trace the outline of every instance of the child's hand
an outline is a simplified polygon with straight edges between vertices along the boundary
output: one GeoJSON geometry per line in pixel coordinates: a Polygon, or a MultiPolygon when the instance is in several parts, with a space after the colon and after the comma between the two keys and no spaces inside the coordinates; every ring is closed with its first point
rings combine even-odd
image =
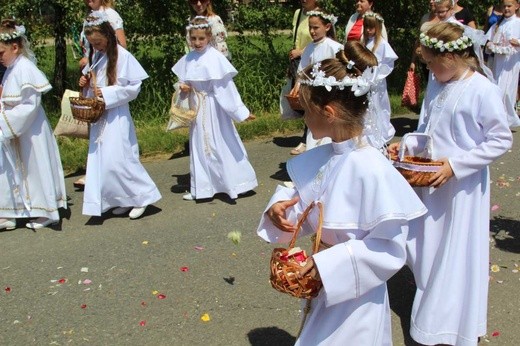
{"type": "Polygon", "coordinates": [[[95,96],[98,97],[103,98],[103,94],[102,93],[101,88],[96,88],[95,91],[95,96]]]}
{"type": "Polygon", "coordinates": [[[81,76],[79,80],[79,86],[82,87],[86,86],[88,82],[88,78],[85,76],[81,76]]]}
{"type": "Polygon", "coordinates": [[[297,97],[299,93],[300,85],[300,83],[296,83],[294,87],[291,90],[289,94],[290,96],[297,97]]]}
{"type": "Polygon", "coordinates": [[[295,232],[296,230],[295,224],[291,223],[290,221],[286,219],[286,209],[295,205],[299,201],[299,197],[295,197],[290,200],[281,201],[273,204],[267,212],[267,215],[271,221],[276,227],[285,232],[295,232]]]}
{"type": "Polygon", "coordinates": [[[448,160],[448,158],[443,158],[439,160],[443,163],[440,170],[435,173],[429,181],[430,186],[436,188],[440,187],[446,183],[454,174],[450,164],[448,160]]]}
{"type": "Polygon", "coordinates": [[[399,142],[395,142],[388,145],[387,150],[387,151],[390,156],[390,157],[397,156],[398,156],[399,151],[400,147],[400,143],[399,142]]]}
{"type": "Polygon", "coordinates": [[[296,49],[292,49],[289,53],[289,58],[292,60],[297,58],[300,57],[303,51],[303,50],[296,49]]]}
{"type": "Polygon", "coordinates": [[[254,114],[250,113],[248,117],[248,118],[245,119],[245,121],[251,121],[256,119],[256,116],[254,114]]]}
{"type": "Polygon", "coordinates": [[[180,85],[179,83],[179,88],[181,91],[181,92],[185,93],[189,93],[191,91],[191,87],[187,84],[185,84],[181,83],[180,85]]]}
{"type": "Polygon", "coordinates": [[[308,257],[306,265],[298,272],[298,276],[301,280],[305,274],[310,273],[310,275],[313,279],[317,280],[321,280],[321,278],[318,270],[313,259],[313,257],[308,257]]]}

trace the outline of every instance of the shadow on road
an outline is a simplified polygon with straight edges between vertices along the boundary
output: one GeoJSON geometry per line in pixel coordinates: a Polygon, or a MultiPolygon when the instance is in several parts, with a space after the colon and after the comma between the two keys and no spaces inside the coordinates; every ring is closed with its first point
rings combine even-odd
{"type": "Polygon", "coordinates": [[[289,137],[274,137],[273,139],[273,143],[278,146],[281,147],[291,148],[291,149],[295,147],[299,144],[301,140],[301,136],[293,136],[289,137]]]}
{"type": "Polygon", "coordinates": [[[400,137],[404,136],[404,134],[415,131],[417,128],[418,123],[418,119],[411,119],[407,117],[396,117],[391,119],[391,122],[394,127],[396,131],[395,135],[396,137],[400,137]]]}
{"type": "Polygon", "coordinates": [[[405,266],[386,283],[388,287],[390,306],[393,312],[399,317],[404,341],[406,346],[414,346],[419,345],[409,336],[411,310],[416,288],[413,276],[413,274],[409,268],[405,266]]]}
{"type": "Polygon", "coordinates": [[[296,338],[291,335],[287,332],[283,330],[276,327],[265,327],[251,330],[247,335],[250,342],[252,346],[269,346],[273,345],[282,346],[291,346],[295,344],[296,338]]]}
{"type": "Polygon", "coordinates": [[[502,217],[498,216],[499,217],[494,217],[491,221],[491,235],[495,242],[495,247],[508,252],[516,253],[520,253],[520,221],[502,217]]]}

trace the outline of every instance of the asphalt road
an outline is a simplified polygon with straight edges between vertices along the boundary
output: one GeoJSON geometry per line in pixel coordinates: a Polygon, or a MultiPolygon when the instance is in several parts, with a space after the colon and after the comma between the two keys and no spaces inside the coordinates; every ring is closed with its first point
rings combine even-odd
{"type": "MultiPolygon", "coordinates": [[[[298,143],[297,136],[288,135],[245,143],[251,161],[258,175],[259,186],[254,193],[238,199],[235,203],[222,196],[201,202],[183,201],[182,197],[189,185],[189,158],[181,153],[170,158],[145,163],[146,167],[162,193],[163,199],[148,209],[144,217],[135,221],[107,214],[99,218],[89,218],[81,214],[82,192],[73,191],[72,183],[77,177],[66,178],[70,209],[64,212],[65,217],[60,226],[34,231],[23,228],[0,233],[0,345],[293,345],[299,325],[300,305],[299,300],[274,291],[268,283],[269,256],[274,246],[259,239],[255,232],[260,216],[276,185],[286,179],[285,166],[289,150],[298,143]],[[240,231],[243,237],[237,246],[227,236],[230,231],[240,231]]],[[[520,258],[520,177],[518,162],[519,145],[516,141],[514,149],[492,165],[492,215],[490,239],[492,265],[498,265],[499,272],[490,272],[488,335],[481,343],[499,345],[520,345],[519,316],[520,258]]],[[[407,335],[410,306],[414,290],[413,279],[408,270],[402,270],[389,283],[390,298],[392,303],[394,345],[412,345],[407,335]]],[[[392,119],[400,134],[415,127],[413,119],[403,117],[392,119]]]]}

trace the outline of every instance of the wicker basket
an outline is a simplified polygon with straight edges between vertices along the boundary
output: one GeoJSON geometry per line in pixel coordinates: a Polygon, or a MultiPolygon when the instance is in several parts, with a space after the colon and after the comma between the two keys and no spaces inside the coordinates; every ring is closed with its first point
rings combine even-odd
{"type": "Polygon", "coordinates": [[[298,95],[294,96],[294,95],[287,94],[285,96],[291,108],[296,111],[302,111],[303,109],[303,108],[299,100],[299,96],[298,95]]]}
{"type": "Polygon", "coordinates": [[[441,167],[443,163],[439,161],[433,161],[432,159],[414,156],[404,156],[403,158],[397,157],[393,157],[392,159],[394,167],[399,171],[411,186],[418,187],[423,187],[430,186],[429,180],[441,167]]]}
{"type": "Polygon", "coordinates": [[[179,128],[188,127],[194,121],[197,116],[202,99],[201,94],[193,89],[192,90],[195,94],[197,101],[195,109],[191,109],[188,98],[185,103],[181,97],[181,93],[179,89],[176,89],[172,96],[171,104],[169,112],[170,118],[167,127],[167,131],[171,131],[179,128]]]}
{"type": "MultiPolygon", "coordinates": [[[[322,286],[322,282],[311,277],[309,273],[301,278],[297,276],[303,265],[289,255],[290,251],[294,248],[297,237],[303,223],[312,209],[315,205],[314,201],[303,213],[297,224],[297,229],[294,233],[288,248],[275,248],[272,253],[270,265],[271,269],[270,282],[273,288],[280,292],[289,294],[297,298],[310,299],[316,296],[319,292],[322,286]]],[[[321,203],[317,203],[319,210],[319,217],[318,228],[313,245],[313,254],[318,252],[321,240],[321,236],[323,219],[323,208],[321,203]]]]}
{"type": "MultiPolygon", "coordinates": [[[[76,120],[82,121],[88,123],[94,123],[98,121],[104,113],[105,109],[105,103],[102,98],[96,97],[86,98],[80,93],[80,97],[69,97],[71,107],[72,115],[76,120]]],[[[92,82],[94,86],[94,96],[97,90],[95,73],[91,72],[91,76],[92,82]]]]}

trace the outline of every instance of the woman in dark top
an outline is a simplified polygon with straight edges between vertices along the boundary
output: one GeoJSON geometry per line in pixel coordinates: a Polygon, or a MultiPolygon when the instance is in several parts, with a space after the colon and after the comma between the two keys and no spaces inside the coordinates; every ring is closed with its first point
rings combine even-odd
{"type": "Polygon", "coordinates": [[[476,25],[475,18],[471,11],[468,9],[459,5],[457,0],[455,0],[454,11],[455,18],[462,24],[469,26],[476,29],[476,25]]]}

